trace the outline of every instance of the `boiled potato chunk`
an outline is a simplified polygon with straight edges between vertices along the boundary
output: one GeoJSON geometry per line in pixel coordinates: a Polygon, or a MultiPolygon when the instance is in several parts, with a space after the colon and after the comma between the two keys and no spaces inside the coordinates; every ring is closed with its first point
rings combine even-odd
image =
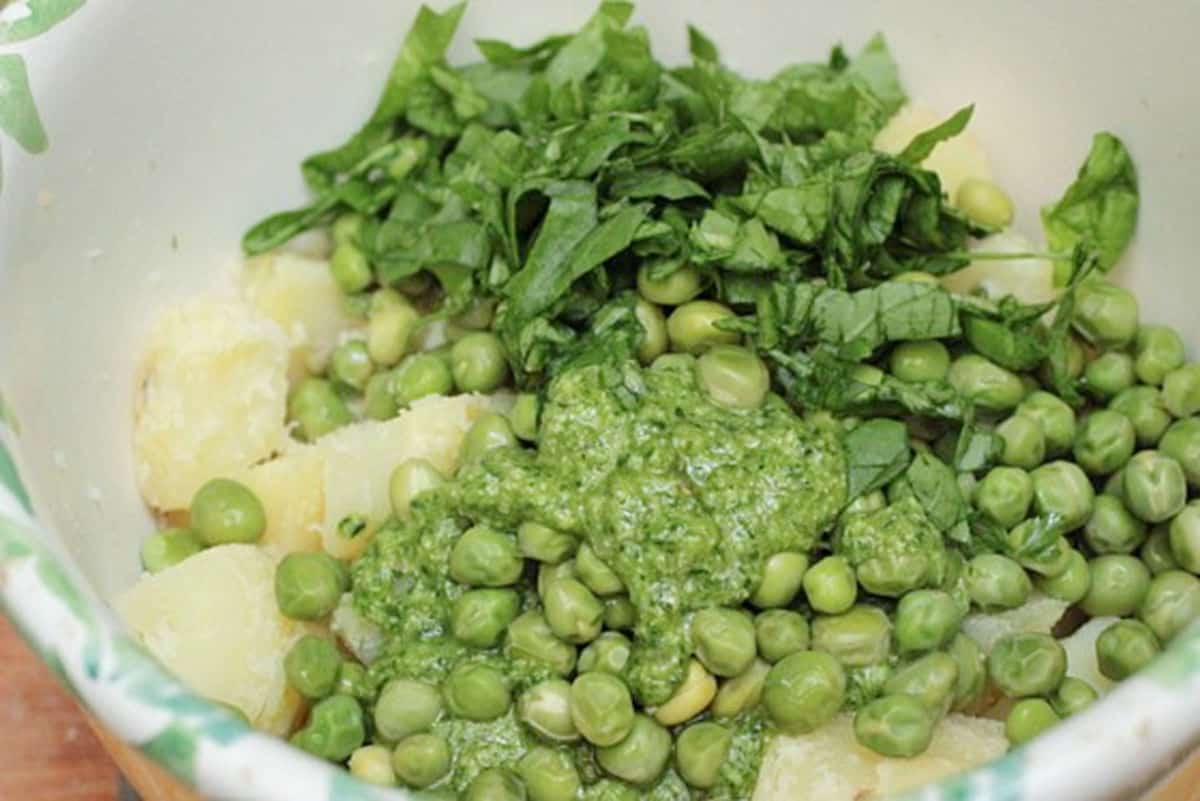
{"type": "Polygon", "coordinates": [[[259,543],[287,552],[320,550],[322,524],[324,517],[324,481],[325,465],[320,451],[308,446],[298,446],[290,449],[277,459],[254,466],[235,477],[251,489],[263,503],[267,525],[259,543]]]}
{"type": "Polygon", "coordinates": [[[268,458],[286,442],[285,418],[288,347],[284,333],[275,322],[262,318],[241,300],[199,299],[171,309],[159,319],[151,331],[139,375],[135,405],[134,442],[137,476],[145,501],[162,511],[185,509],[199,486],[213,477],[230,475],[268,458]]]}
{"type": "MultiPolygon", "coordinates": [[[[1038,304],[1054,300],[1062,291],[1054,287],[1054,264],[1051,260],[1034,258],[1014,258],[1010,259],[978,259],[962,269],[943,277],[942,283],[947,289],[960,294],[981,293],[996,300],[1010,295],[1026,304],[1038,304]]],[[[983,238],[973,245],[972,250],[990,253],[1022,253],[1037,252],[1044,249],[1019,234],[1007,231],[983,238]]]]}
{"type": "Polygon", "coordinates": [[[282,658],[307,627],[284,618],[277,609],[273,587],[275,561],[269,552],[253,545],[231,544],[208,549],[158,573],[144,576],[135,586],[116,599],[115,607],[128,627],[166,668],[203,696],[238,707],[256,727],[274,734],[287,734],[300,710],[301,698],[286,685],[282,658]]]}
{"type": "Polygon", "coordinates": [[[367,421],[344,427],[321,438],[313,447],[320,450],[324,466],[324,499],[323,544],[328,553],[342,559],[354,558],[364,550],[375,528],[391,514],[388,486],[392,471],[400,463],[413,458],[428,459],[443,475],[451,476],[458,468],[458,454],[465,432],[479,416],[504,401],[477,395],[462,395],[451,397],[431,397],[420,400],[396,418],[384,422],[367,421]],[[337,525],[350,514],[365,517],[367,529],[353,538],[342,536],[337,525]]]}
{"type": "Polygon", "coordinates": [[[963,631],[976,640],[985,653],[990,652],[994,644],[1003,636],[1015,633],[1049,633],[1062,617],[1069,605],[1065,602],[1034,592],[1026,603],[1015,609],[997,612],[975,612],[964,618],[963,631]]]}
{"type": "Polygon", "coordinates": [[[284,251],[277,251],[247,260],[241,275],[241,285],[245,297],[260,314],[278,323],[288,336],[291,356],[289,374],[294,381],[308,373],[318,373],[323,370],[330,354],[345,333],[362,324],[345,312],[342,293],[334,281],[327,262],[284,251]]]}
{"type": "Polygon", "coordinates": [[[966,771],[1002,755],[1007,747],[1002,723],[953,714],[938,724],[928,751],[910,760],[884,757],[858,744],[853,731],[853,716],[844,713],[826,726],[804,736],[775,736],[764,759],[753,801],[872,801],[966,771]]]}
{"type": "MultiPolygon", "coordinates": [[[[944,192],[952,199],[956,197],[959,186],[966,178],[992,179],[992,173],[988,156],[972,133],[968,130],[937,145],[921,166],[938,174],[944,192]]],[[[897,112],[876,136],[874,143],[875,149],[887,153],[898,154],[919,134],[934,127],[947,119],[950,114],[940,114],[930,109],[908,105],[897,112]]]]}

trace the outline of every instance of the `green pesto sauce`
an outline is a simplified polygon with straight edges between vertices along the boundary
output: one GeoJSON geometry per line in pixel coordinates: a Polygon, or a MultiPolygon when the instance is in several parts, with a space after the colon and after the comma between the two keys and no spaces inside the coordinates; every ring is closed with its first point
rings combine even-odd
{"type": "MultiPolygon", "coordinates": [[[[501,448],[460,472],[456,479],[416,499],[409,522],[391,521],[354,566],[353,598],[356,609],[386,634],[384,653],[369,669],[376,686],[397,675],[439,683],[454,665],[467,660],[486,660],[509,676],[514,698],[525,688],[553,674],[547,666],[510,659],[499,649],[484,653],[461,645],[449,635],[449,611],[464,589],[448,576],[448,559],[455,541],[469,526],[482,523],[512,534],[523,521],[539,523],[580,536],[621,579],[637,612],[633,655],[623,677],[644,706],[664,702],[682,680],[692,648],[687,628],[688,615],[704,607],[741,605],[758,584],[765,559],[780,551],[810,551],[846,501],[845,457],[835,434],[801,420],[778,398],[753,411],[731,410],[714,404],[696,387],[690,370],[641,370],[632,364],[621,368],[594,365],[567,372],[551,385],[544,400],[538,449],[501,448]]],[[[703,794],[689,789],[671,769],[651,790],[603,778],[586,748],[573,749],[589,801],[636,799],[749,798],[762,756],[765,725],[758,715],[742,718],[719,785],[703,794]]],[[[488,724],[453,721],[444,724],[456,755],[451,784],[464,787],[484,766],[513,764],[529,737],[510,717],[488,724]]],[[[525,609],[539,606],[532,572],[523,586],[525,609]]]]}

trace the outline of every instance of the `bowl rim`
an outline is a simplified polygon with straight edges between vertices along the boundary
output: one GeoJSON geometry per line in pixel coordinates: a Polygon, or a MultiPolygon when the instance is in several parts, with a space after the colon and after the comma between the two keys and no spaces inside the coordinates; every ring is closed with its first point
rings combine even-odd
{"type": "MultiPolygon", "coordinates": [[[[379,788],[352,777],[348,772],[289,745],[281,739],[255,731],[220,706],[192,692],[158,663],[128,632],[90,586],[49,524],[38,519],[19,468],[19,427],[0,392],[0,607],[38,657],[97,720],[188,786],[213,799],[365,801],[421,797],[402,789],[379,788]]],[[[1125,798],[1151,784],[1200,743],[1200,624],[1198,620],[1143,672],[1125,682],[1097,704],[1034,741],[972,771],[896,797],[897,801],[1017,801],[1125,798]],[[1110,719],[1118,708],[1124,717],[1119,731],[1110,719]]],[[[64,0],[58,3],[18,0],[0,13],[0,62],[24,75],[20,51],[40,43],[42,36],[85,7],[86,0],[64,0]]],[[[6,164],[11,171],[45,149],[45,135],[31,97],[24,98],[29,104],[16,130],[5,128],[27,154],[6,164]]]]}

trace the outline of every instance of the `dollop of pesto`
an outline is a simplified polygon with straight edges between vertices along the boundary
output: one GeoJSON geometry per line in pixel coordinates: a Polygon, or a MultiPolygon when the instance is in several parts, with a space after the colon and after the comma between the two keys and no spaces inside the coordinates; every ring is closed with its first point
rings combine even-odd
{"type": "MultiPolygon", "coordinates": [[[[454,480],[414,500],[412,519],[387,525],[353,569],[355,609],[382,630],[389,643],[371,672],[378,683],[398,674],[437,682],[460,660],[487,658],[503,666],[516,692],[552,674],[548,667],[503,656],[502,648],[488,656],[457,643],[449,634],[449,610],[464,589],[448,576],[448,559],[456,539],[471,525],[483,524],[512,533],[524,522],[534,522],[578,536],[618,575],[637,613],[633,654],[623,676],[643,706],[663,703],[681,683],[692,647],[688,630],[689,614],[711,606],[740,606],[758,585],[766,559],[779,551],[810,551],[846,502],[846,469],[843,448],[832,431],[802,420],[778,397],[753,410],[732,410],[715,404],[697,388],[690,369],[641,370],[633,363],[621,366],[594,365],[565,372],[551,384],[544,399],[537,449],[500,448],[462,469],[454,480]]],[[[761,722],[746,721],[729,780],[751,786],[761,751],[761,722]]],[[[530,580],[523,588],[526,610],[540,603],[530,580]]],[[[670,792],[668,778],[658,791],[664,798],[689,796],[670,792]]]]}

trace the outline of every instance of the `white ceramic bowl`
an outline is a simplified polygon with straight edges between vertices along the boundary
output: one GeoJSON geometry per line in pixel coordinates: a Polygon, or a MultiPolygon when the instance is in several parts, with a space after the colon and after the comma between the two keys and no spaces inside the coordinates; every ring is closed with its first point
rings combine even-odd
{"type": "MultiPolygon", "coordinates": [[[[341,141],[369,109],[417,4],[392,0],[212,0],[205,2],[18,0],[0,11],[0,121],[3,180],[0,227],[0,418],[0,559],[0,593],[9,614],[93,713],[118,733],[214,798],[301,801],[385,797],[283,744],[244,730],[174,683],[115,627],[105,601],[138,574],[137,544],[152,526],[135,489],[129,443],[134,356],[148,320],[161,305],[227,281],[246,224],[305,197],[296,164],[308,153],[341,141]]],[[[925,0],[917,3],[645,0],[636,20],[651,28],[659,56],[676,63],[685,57],[684,21],[691,20],[717,37],[727,59],[740,70],[761,75],[786,62],[822,58],[837,39],[855,48],[877,29],[886,32],[912,95],[941,110],[978,102],[973,128],[990,153],[996,177],[1019,201],[1018,227],[1037,233],[1037,209],[1069,183],[1094,131],[1111,128],[1128,142],[1140,171],[1143,202],[1138,241],[1118,275],[1137,291],[1146,317],[1176,325],[1200,346],[1200,273],[1195,272],[1195,199],[1200,196],[1200,119],[1193,78],[1200,73],[1200,6],[1191,0],[1154,2],[925,0]]],[[[1200,738],[1200,631],[1194,630],[1153,667],[1092,710],[999,762],[919,797],[1070,801],[1127,797],[1200,738]]],[[[574,28],[591,10],[591,2],[480,2],[466,16],[452,56],[470,58],[473,36],[531,40],[550,31],[574,28]]]]}

